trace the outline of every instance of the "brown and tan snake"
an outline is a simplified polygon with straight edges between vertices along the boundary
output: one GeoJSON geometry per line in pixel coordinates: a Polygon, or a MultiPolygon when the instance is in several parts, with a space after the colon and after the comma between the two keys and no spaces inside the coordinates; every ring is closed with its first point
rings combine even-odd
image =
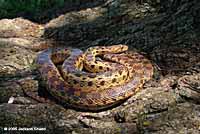
{"type": "Polygon", "coordinates": [[[43,79],[46,83],[47,89],[51,95],[61,102],[78,109],[90,110],[95,111],[104,109],[114,105],[128,98],[134,94],[140,89],[146,81],[150,80],[153,74],[153,67],[150,61],[142,55],[137,52],[132,51],[128,51],[128,47],[125,45],[115,45],[111,46],[100,46],[92,47],[88,49],[84,52],[79,49],[49,49],[41,52],[36,59],[36,63],[43,79]],[[55,64],[63,62],[62,66],[59,71],[55,64]],[[96,57],[101,57],[101,59],[96,57]]]}

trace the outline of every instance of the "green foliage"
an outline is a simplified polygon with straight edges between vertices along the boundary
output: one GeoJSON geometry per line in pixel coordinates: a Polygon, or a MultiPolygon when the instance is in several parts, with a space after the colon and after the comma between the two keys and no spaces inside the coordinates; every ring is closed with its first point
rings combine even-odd
{"type": "Polygon", "coordinates": [[[55,7],[61,7],[65,4],[63,3],[67,0],[0,0],[0,18],[5,18],[14,17],[17,15],[15,14],[24,13],[29,13],[33,15],[35,15],[42,12],[42,11],[55,7]]]}

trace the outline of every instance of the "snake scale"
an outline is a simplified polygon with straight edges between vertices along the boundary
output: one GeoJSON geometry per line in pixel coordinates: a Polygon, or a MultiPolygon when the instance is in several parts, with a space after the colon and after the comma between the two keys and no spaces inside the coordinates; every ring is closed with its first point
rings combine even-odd
{"type": "Polygon", "coordinates": [[[146,81],[150,80],[153,74],[153,67],[150,61],[142,55],[137,52],[132,51],[128,51],[128,46],[124,45],[115,45],[111,46],[97,46],[89,48],[84,52],[79,49],[66,48],[62,49],[54,49],[50,48],[41,52],[36,59],[36,63],[43,80],[46,82],[47,89],[49,93],[59,101],[68,105],[75,108],[86,110],[93,110],[91,111],[101,110],[105,108],[108,108],[128,98],[140,89],[146,81]],[[55,64],[62,63],[60,70],[55,64]]]}

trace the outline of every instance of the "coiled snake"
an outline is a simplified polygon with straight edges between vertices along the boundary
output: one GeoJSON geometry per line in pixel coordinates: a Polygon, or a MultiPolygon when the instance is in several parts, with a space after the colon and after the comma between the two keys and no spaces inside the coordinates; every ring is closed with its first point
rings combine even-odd
{"type": "Polygon", "coordinates": [[[125,45],[114,45],[105,47],[101,46],[92,47],[88,49],[84,52],[78,49],[49,49],[44,51],[39,54],[36,60],[36,63],[43,79],[46,83],[47,89],[53,97],[66,104],[75,108],[87,110],[100,110],[114,105],[131,96],[142,87],[144,83],[152,77],[153,73],[153,67],[149,60],[140,54],[136,52],[131,51],[127,51],[128,47],[125,45]],[[55,64],[63,62],[62,66],[59,71],[55,64]]]}

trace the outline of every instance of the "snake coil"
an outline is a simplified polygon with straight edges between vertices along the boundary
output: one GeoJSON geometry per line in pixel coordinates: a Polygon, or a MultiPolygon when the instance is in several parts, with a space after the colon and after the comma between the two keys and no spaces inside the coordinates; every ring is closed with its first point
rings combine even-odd
{"type": "Polygon", "coordinates": [[[36,59],[36,63],[43,79],[46,81],[47,89],[55,98],[64,103],[75,108],[94,111],[104,109],[114,105],[131,96],[140,89],[146,81],[150,80],[153,74],[153,67],[150,61],[140,54],[132,51],[128,51],[128,46],[124,45],[115,45],[111,46],[99,46],[88,48],[85,53],[79,49],[49,49],[41,52],[36,59]],[[60,70],[57,68],[56,63],[63,63],[60,70]],[[101,57],[101,59],[96,57],[101,57]]]}

